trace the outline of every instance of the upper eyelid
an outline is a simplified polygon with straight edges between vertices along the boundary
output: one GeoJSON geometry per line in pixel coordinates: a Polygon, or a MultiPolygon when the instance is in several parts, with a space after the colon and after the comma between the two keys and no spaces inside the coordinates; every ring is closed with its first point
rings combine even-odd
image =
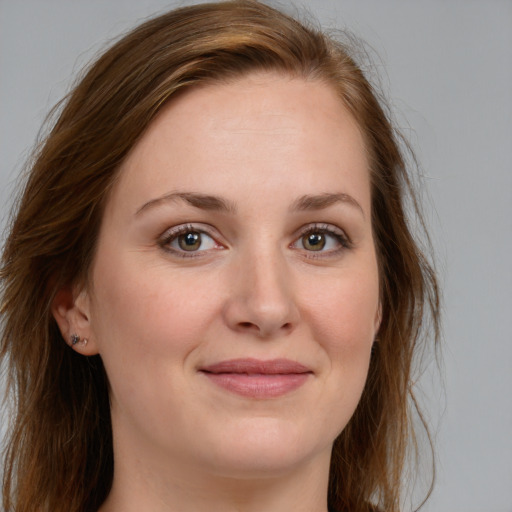
{"type": "Polygon", "coordinates": [[[157,237],[157,243],[163,247],[169,244],[173,240],[182,234],[189,232],[197,232],[205,235],[213,239],[217,243],[221,245],[225,245],[225,242],[218,240],[222,238],[213,227],[202,223],[197,224],[193,223],[185,223],[171,227],[165,230],[161,235],[157,237]],[[215,233],[211,232],[215,230],[215,233]]]}
{"type": "Polygon", "coordinates": [[[354,245],[351,239],[347,234],[345,230],[333,224],[327,223],[313,223],[304,226],[299,230],[299,234],[294,236],[294,240],[290,245],[291,248],[300,250],[306,254],[308,258],[312,258],[316,259],[321,258],[330,258],[354,247],[354,245]],[[321,232],[330,236],[336,239],[339,246],[338,248],[324,251],[311,251],[299,248],[293,246],[299,242],[302,237],[315,232],[321,232]]]}
{"type": "MultiPolygon", "coordinates": [[[[222,245],[228,245],[220,231],[211,225],[204,223],[198,223],[190,222],[167,228],[158,238],[159,243],[167,243],[170,238],[178,236],[182,233],[193,231],[206,234],[222,245]]],[[[351,245],[352,241],[346,230],[334,224],[323,222],[312,222],[304,225],[297,229],[292,236],[293,238],[291,245],[297,241],[301,237],[310,232],[319,231],[335,236],[337,235],[341,237],[346,241],[347,245],[351,245]]]]}
{"type": "Polygon", "coordinates": [[[204,223],[184,223],[166,229],[160,236],[159,239],[165,238],[173,235],[177,235],[181,233],[185,233],[190,231],[194,231],[206,234],[213,238],[218,231],[214,227],[204,223]]]}
{"type": "Polygon", "coordinates": [[[319,231],[327,233],[336,234],[344,237],[348,241],[350,241],[350,238],[346,230],[336,225],[330,223],[317,222],[313,223],[307,224],[298,229],[295,236],[300,236],[309,232],[319,231]]]}
{"type": "Polygon", "coordinates": [[[307,231],[312,229],[316,229],[320,231],[325,230],[333,230],[343,232],[345,231],[341,228],[333,224],[325,222],[312,222],[314,223],[309,223],[304,225],[300,227],[298,231],[307,231]]]}
{"type": "Polygon", "coordinates": [[[185,223],[166,229],[157,239],[157,245],[165,252],[174,256],[189,259],[200,258],[206,256],[212,249],[199,250],[195,251],[187,251],[173,247],[171,247],[171,243],[175,241],[180,235],[190,232],[197,232],[210,238],[214,241],[216,245],[226,248],[224,243],[217,240],[221,237],[215,235],[210,232],[210,229],[204,229],[203,225],[212,228],[206,224],[200,223],[197,225],[190,223],[185,223]]]}
{"type": "MultiPolygon", "coordinates": [[[[206,223],[198,222],[200,223],[192,222],[185,222],[165,229],[162,234],[179,232],[182,231],[197,231],[209,234],[216,232],[220,234],[218,229],[213,226],[206,223]]],[[[314,222],[303,225],[296,230],[292,236],[298,236],[302,233],[316,229],[320,231],[331,231],[338,232],[348,237],[346,230],[334,224],[326,222],[314,222]]]]}

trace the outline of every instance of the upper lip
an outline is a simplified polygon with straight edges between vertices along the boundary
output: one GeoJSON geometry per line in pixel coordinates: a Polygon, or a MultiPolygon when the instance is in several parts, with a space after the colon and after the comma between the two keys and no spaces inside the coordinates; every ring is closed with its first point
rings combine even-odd
{"type": "Polygon", "coordinates": [[[311,369],[295,361],[283,358],[279,359],[265,360],[260,360],[252,358],[241,358],[222,361],[206,366],[201,367],[199,371],[216,374],[224,373],[243,374],[261,374],[274,375],[312,373],[311,369]]]}

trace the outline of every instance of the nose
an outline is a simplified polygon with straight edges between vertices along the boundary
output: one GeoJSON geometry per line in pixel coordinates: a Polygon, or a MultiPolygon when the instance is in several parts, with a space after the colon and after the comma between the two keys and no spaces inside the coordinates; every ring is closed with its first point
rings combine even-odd
{"type": "Polygon", "coordinates": [[[287,334],[293,331],[298,324],[300,316],[294,291],[293,278],[284,257],[276,251],[272,253],[260,253],[247,256],[240,259],[230,273],[230,293],[224,308],[225,321],[231,329],[264,338],[270,338],[287,334]]]}

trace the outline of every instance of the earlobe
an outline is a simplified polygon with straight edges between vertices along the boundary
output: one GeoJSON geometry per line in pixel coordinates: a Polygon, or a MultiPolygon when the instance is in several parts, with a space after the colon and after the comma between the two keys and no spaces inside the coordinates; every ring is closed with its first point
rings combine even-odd
{"type": "Polygon", "coordinates": [[[94,340],[90,318],[89,297],[85,290],[77,291],[70,286],[66,286],[58,291],[52,302],[51,311],[57,323],[63,338],[68,345],[76,351],[84,355],[93,355],[98,353],[94,340]]]}

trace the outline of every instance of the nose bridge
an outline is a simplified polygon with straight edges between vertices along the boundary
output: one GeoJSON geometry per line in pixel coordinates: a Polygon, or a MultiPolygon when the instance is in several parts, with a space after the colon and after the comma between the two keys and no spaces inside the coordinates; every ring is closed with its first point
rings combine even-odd
{"type": "Polygon", "coordinates": [[[248,263],[246,270],[250,286],[248,299],[255,309],[264,311],[268,309],[271,311],[282,308],[289,302],[292,288],[291,277],[284,261],[283,255],[274,247],[270,247],[255,253],[248,263]]]}
{"type": "Polygon", "coordinates": [[[274,333],[291,330],[298,321],[298,312],[294,294],[293,277],[285,256],[277,244],[268,244],[252,244],[239,254],[239,271],[234,284],[234,294],[230,297],[229,316],[229,323],[238,330],[250,330],[256,332],[261,336],[269,336],[274,333]]]}

